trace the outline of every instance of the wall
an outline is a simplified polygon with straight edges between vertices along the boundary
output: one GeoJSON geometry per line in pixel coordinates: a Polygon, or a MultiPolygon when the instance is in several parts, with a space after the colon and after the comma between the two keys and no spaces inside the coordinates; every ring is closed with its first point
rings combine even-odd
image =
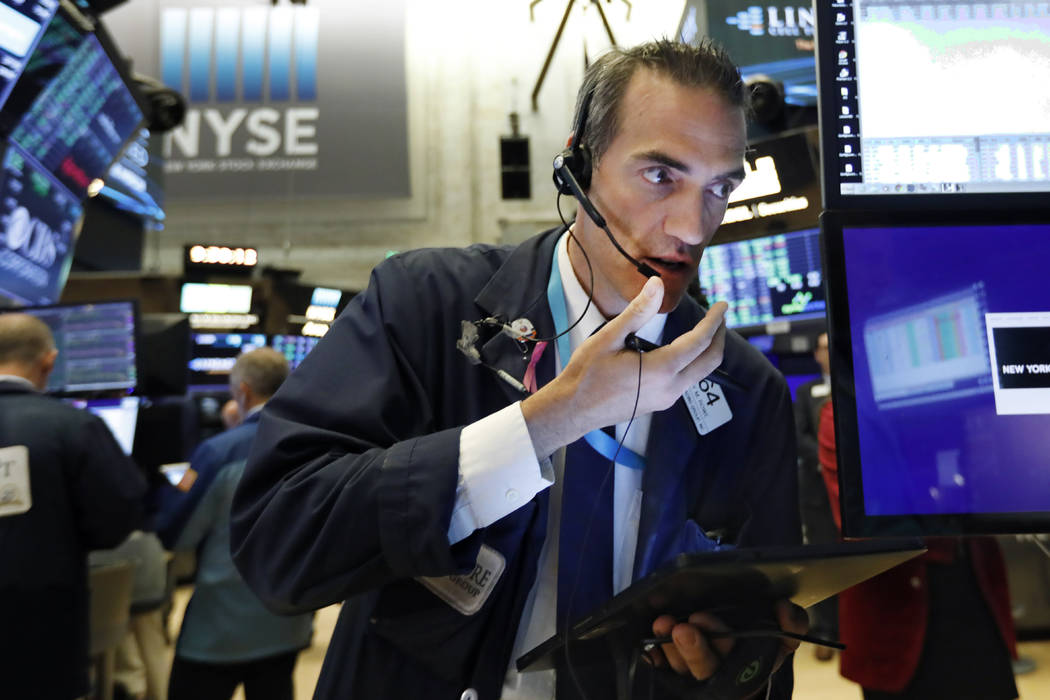
{"type": "MultiPolygon", "coordinates": [[[[166,230],[148,233],[143,255],[144,271],[178,275],[185,243],[202,241],[258,247],[262,265],[301,269],[304,283],[355,289],[365,286],[372,267],[390,250],[484,242],[516,241],[557,222],[549,162],[562,149],[571,124],[571,112],[584,64],[584,45],[592,59],[609,45],[593,1],[576,0],[538,99],[538,111],[531,110],[530,95],[569,0],[540,0],[533,9],[534,21],[529,21],[530,0],[408,0],[406,26],[409,105],[410,162],[413,196],[407,200],[363,201],[306,198],[234,199],[203,201],[169,201],[166,230]],[[532,200],[504,201],[500,198],[498,136],[510,133],[508,115],[513,109],[521,114],[521,132],[531,138],[532,200]]],[[[675,33],[685,0],[635,0],[630,7],[622,0],[601,3],[619,44],[628,45],[675,33]]],[[[179,7],[172,0],[137,0],[104,16],[118,44],[152,32],[155,47],[157,30],[132,21],[138,3],[150,2],[179,7]]]]}

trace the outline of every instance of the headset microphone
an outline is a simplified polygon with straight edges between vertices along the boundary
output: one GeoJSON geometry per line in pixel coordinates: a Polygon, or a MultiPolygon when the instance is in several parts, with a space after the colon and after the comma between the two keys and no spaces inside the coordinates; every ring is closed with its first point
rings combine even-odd
{"type": "Polygon", "coordinates": [[[603,230],[615,249],[637,269],[639,273],[647,277],[659,277],[660,273],[645,263],[639,261],[624,250],[616,240],[609,228],[606,221],[597,210],[593,203],[582,189],[572,172],[566,164],[564,154],[556,155],[554,162],[555,183],[561,180],[569,191],[578,201],[584,210],[599,228],[603,230]]]}
{"type": "Polygon", "coordinates": [[[579,112],[572,134],[572,144],[555,157],[553,163],[553,179],[559,193],[573,196],[596,225],[603,230],[615,249],[637,269],[639,273],[647,277],[660,276],[659,272],[628,254],[615,239],[606,222],[584,190],[589,187],[592,171],[592,157],[589,149],[583,142],[583,136],[593,91],[586,94],[579,108],[579,112]]]}

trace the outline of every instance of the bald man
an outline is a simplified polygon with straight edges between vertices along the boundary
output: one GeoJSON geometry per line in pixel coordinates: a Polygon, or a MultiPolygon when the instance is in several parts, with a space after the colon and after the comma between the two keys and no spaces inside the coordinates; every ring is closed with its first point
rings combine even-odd
{"type": "Polygon", "coordinates": [[[74,408],[42,394],[58,354],[49,328],[37,318],[23,313],[0,314],[0,621],[0,671],[5,697],[78,698],[88,694],[88,618],[87,551],[114,547],[139,525],[145,481],[136,466],[121,450],[105,424],[91,413],[74,408]]]}

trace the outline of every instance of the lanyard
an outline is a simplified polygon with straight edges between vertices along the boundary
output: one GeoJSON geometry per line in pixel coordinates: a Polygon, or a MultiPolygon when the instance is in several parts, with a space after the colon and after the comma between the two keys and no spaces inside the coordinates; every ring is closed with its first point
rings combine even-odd
{"type": "MultiPolygon", "coordinates": [[[[568,333],[564,332],[568,327],[567,309],[559,266],[558,246],[556,244],[553,257],[552,270],[547,290],[548,301],[555,327],[555,335],[561,334],[557,339],[558,352],[563,366],[567,365],[572,352],[568,333]]],[[[644,470],[645,458],[619,443],[616,439],[600,429],[586,434],[584,438],[592,448],[611,461],[615,458],[615,462],[636,470],[644,470]]]]}

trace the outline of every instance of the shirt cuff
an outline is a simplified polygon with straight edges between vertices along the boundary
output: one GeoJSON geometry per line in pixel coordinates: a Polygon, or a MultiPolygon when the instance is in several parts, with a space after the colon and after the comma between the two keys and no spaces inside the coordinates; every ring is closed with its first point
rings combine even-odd
{"type": "Polygon", "coordinates": [[[554,482],[554,471],[549,459],[538,461],[520,406],[519,401],[501,410],[464,427],[460,435],[459,475],[455,502],[448,533],[450,544],[454,544],[470,535],[474,531],[494,523],[528,502],[538,493],[554,482]]]}

